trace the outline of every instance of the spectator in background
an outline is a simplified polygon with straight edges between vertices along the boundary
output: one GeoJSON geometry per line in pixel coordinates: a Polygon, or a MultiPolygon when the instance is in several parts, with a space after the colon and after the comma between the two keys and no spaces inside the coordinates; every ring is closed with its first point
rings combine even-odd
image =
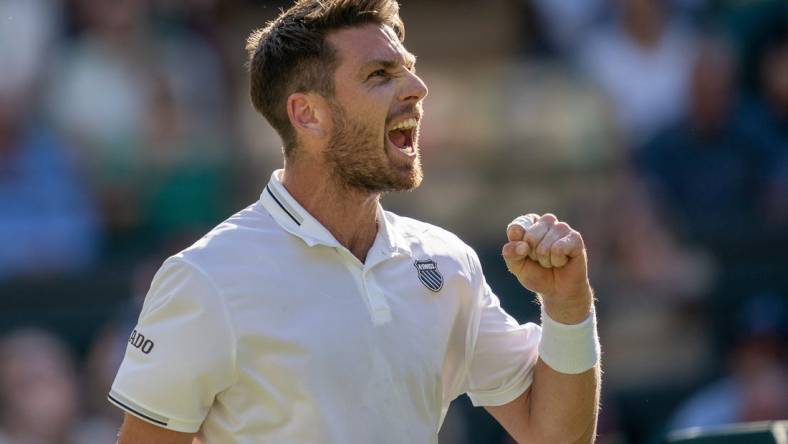
{"type": "MultiPolygon", "coordinates": [[[[139,153],[140,136],[143,132],[151,66],[150,53],[154,45],[145,29],[144,15],[148,2],[124,0],[116,2],[101,0],[79,0],[74,2],[73,12],[80,32],[77,37],[60,48],[48,78],[49,90],[46,104],[49,117],[62,132],[66,134],[79,154],[98,196],[110,240],[114,240],[140,224],[139,205],[135,192],[143,172],[139,153]]],[[[115,250],[116,245],[110,245],[110,250],[115,250]]]]}
{"type": "Polygon", "coordinates": [[[64,344],[48,333],[38,330],[19,330],[3,338],[0,342],[0,444],[82,444],[74,439],[73,435],[79,412],[78,385],[75,372],[73,358],[64,344]]]}
{"type": "Polygon", "coordinates": [[[742,261],[741,252],[758,250],[759,258],[745,258],[746,261],[767,260],[766,252],[756,246],[768,242],[775,233],[764,218],[768,190],[773,177],[774,159],[772,151],[764,142],[762,134],[751,130],[746,123],[735,93],[736,65],[730,50],[719,42],[709,42],[703,46],[695,61],[692,76],[689,113],[681,120],[659,133],[639,154],[639,166],[672,228],[681,238],[690,240],[712,251],[724,263],[742,261]]]}
{"type": "MultiPolygon", "coordinates": [[[[784,15],[779,15],[770,22],[761,36],[756,53],[757,81],[758,96],[748,102],[748,123],[752,129],[762,135],[765,143],[772,154],[772,164],[768,170],[769,188],[767,193],[764,217],[777,228],[777,232],[784,233],[788,230],[788,6],[784,15]]],[[[788,245],[788,236],[782,235],[782,245],[788,245]]]]}
{"type": "Polygon", "coordinates": [[[579,51],[578,60],[581,70],[607,94],[618,122],[623,139],[629,147],[638,148],[641,143],[666,124],[676,119],[684,110],[687,86],[693,50],[693,38],[671,13],[671,8],[668,3],[661,0],[617,0],[616,20],[612,24],[592,33],[579,51]]]}
{"type": "Polygon", "coordinates": [[[691,427],[705,427],[742,422],[786,419],[788,415],[788,357],[788,310],[784,299],[776,295],[762,295],[749,299],[738,319],[736,344],[727,361],[729,372],[720,379],[696,392],[676,410],[669,425],[669,430],[678,430],[691,427]]]}
{"type": "Polygon", "coordinates": [[[780,168],[773,137],[768,137],[768,132],[749,122],[752,117],[741,105],[735,92],[737,70],[735,60],[729,48],[717,40],[703,45],[694,64],[689,113],[680,121],[657,135],[639,154],[639,166],[672,231],[685,242],[704,249],[714,256],[720,270],[720,278],[706,296],[705,312],[710,314],[719,357],[724,356],[737,333],[730,326],[747,296],[761,292],[782,292],[786,287],[784,246],[788,237],[785,230],[770,217],[772,194],[780,168]]]}
{"type": "Polygon", "coordinates": [[[85,153],[85,161],[90,162],[93,170],[104,168],[103,174],[116,177],[126,172],[135,158],[138,142],[137,138],[143,131],[152,65],[151,55],[156,43],[151,41],[145,18],[148,1],[121,0],[116,2],[104,0],[77,0],[74,9],[79,33],[74,40],[62,47],[49,79],[50,87],[48,108],[54,121],[71,134],[85,153]]]}
{"type": "Polygon", "coordinates": [[[0,58],[3,62],[3,70],[0,76],[0,216],[0,280],[23,275],[81,270],[93,264],[98,252],[99,228],[91,195],[79,179],[78,171],[60,134],[48,128],[36,114],[36,100],[43,63],[49,54],[52,32],[56,27],[53,15],[57,12],[51,3],[46,1],[1,1],[0,16],[5,18],[0,30],[0,41],[15,43],[0,45],[0,58]]]}
{"type": "Polygon", "coordinates": [[[151,101],[141,153],[146,169],[144,182],[140,184],[140,213],[144,222],[145,235],[159,244],[192,238],[224,218],[224,214],[230,210],[229,173],[228,150],[220,134],[208,128],[192,128],[193,123],[178,105],[176,98],[164,79],[159,80],[151,101]]]}
{"type": "Polygon", "coordinates": [[[221,58],[216,49],[178,20],[177,9],[158,23],[152,20],[153,2],[129,0],[77,0],[76,4],[78,36],[65,50],[53,76],[49,100],[52,117],[73,139],[89,168],[94,187],[99,192],[114,254],[146,254],[137,250],[185,230],[201,230],[218,222],[227,202],[225,184],[226,152],[228,144],[226,82],[221,58]]]}
{"type": "Polygon", "coordinates": [[[580,2],[573,0],[521,0],[532,3],[539,18],[551,48],[559,54],[563,54],[572,50],[576,49],[577,45],[582,42],[585,35],[602,10],[604,2],[600,0],[588,0],[580,2]]]}
{"type": "Polygon", "coordinates": [[[0,74],[0,90],[7,94],[12,91],[30,90],[39,73],[44,67],[45,57],[52,48],[56,36],[60,28],[60,21],[61,9],[57,7],[60,2],[56,0],[0,0],[0,17],[2,25],[0,29],[0,54],[2,62],[0,74]]]}
{"type": "Polygon", "coordinates": [[[0,215],[0,280],[24,275],[78,271],[92,265],[98,254],[98,223],[90,195],[79,179],[64,144],[57,134],[23,120],[19,106],[12,106],[0,95],[0,215]]]}

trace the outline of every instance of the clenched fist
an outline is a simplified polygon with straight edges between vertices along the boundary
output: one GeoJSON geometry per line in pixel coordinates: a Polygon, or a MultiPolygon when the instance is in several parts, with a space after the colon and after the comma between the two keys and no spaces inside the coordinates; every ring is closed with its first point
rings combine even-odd
{"type": "Polygon", "coordinates": [[[583,321],[590,313],[593,298],[588,279],[586,250],[581,235],[567,224],[559,221],[552,213],[543,215],[529,214],[516,218],[507,228],[508,242],[503,246],[502,253],[509,271],[514,274],[522,285],[540,296],[545,309],[551,318],[564,324],[575,324],[583,321]]]}

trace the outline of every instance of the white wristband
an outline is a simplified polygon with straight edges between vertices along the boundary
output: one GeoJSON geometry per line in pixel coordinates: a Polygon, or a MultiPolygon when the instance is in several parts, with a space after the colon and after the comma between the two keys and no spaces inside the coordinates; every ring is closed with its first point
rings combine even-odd
{"type": "Polygon", "coordinates": [[[573,374],[582,373],[592,368],[599,362],[601,353],[596,323],[596,316],[593,307],[591,313],[585,320],[578,324],[570,325],[559,323],[549,317],[542,307],[542,334],[539,346],[539,357],[549,366],[560,373],[573,374]]]}

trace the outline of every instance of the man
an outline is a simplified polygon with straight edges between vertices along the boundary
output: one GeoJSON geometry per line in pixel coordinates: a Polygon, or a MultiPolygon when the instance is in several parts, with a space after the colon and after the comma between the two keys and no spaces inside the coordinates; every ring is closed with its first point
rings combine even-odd
{"type": "Polygon", "coordinates": [[[551,215],[519,217],[508,229],[503,252],[508,267],[525,286],[541,294],[544,311],[542,329],[533,324],[519,325],[505,313],[485,282],[476,254],[452,234],[430,225],[383,211],[379,204],[380,193],[417,188],[422,177],[417,140],[427,88],[415,73],[415,58],[402,46],[403,30],[395,0],[302,0],[249,38],[252,101],[284,139],[285,169],[274,172],[259,201],[224,222],[191,247],[167,260],[155,277],[109,398],[127,412],[119,443],[190,443],[196,432],[205,443],[433,443],[451,400],[464,392],[485,408],[520,442],[593,442],[598,400],[598,345],[583,243],[579,234],[551,215]]]}

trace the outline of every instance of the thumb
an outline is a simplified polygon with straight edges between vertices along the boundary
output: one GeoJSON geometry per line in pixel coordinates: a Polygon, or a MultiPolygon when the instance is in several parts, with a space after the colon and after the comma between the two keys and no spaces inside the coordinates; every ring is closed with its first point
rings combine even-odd
{"type": "Polygon", "coordinates": [[[530,247],[528,243],[524,241],[513,241],[505,244],[502,249],[502,255],[506,264],[508,269],[511,271],[515,265],[519,264],[527,258],[530,251],[530,247]]]}

